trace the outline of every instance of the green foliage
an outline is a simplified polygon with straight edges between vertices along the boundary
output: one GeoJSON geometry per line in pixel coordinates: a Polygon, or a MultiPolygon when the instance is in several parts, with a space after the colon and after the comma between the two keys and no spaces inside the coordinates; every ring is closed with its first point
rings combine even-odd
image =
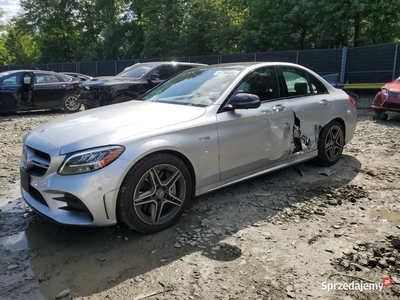
{"type": "MultiPolygon", "coordinates": [[[[20,64],[79,61],[166,57],[203,55],[318,48],[329,48],[364,45],[396,41],[400,40],[400,19],[399,0],[339,0],[335,1],[327,0],[159,0],[155,1],[141,0],[21,0],[22,13],[6,24],[0,23],[0,64],[16,63],[20,64]]],[[[0,9],[0,20],[3,13],[0,9]]]]}

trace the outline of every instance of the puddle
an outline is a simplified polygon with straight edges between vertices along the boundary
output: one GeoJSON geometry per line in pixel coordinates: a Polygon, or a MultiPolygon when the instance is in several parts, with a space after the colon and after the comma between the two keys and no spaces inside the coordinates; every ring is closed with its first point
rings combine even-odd
{"type": "Polygon", "coordinates": [[[12,251],[16,251],[28,249],[28,245],[26,237],[25,232],[20,232],[18,233],[10,236],[0,237],[0,244],[4,246],[8,249],[12,251]]]}
{"type": "Polygon", "coordinates": [[[370,216],[374,218],[386,219],[387,220],[395,225],[400,225],[400,211],[396,211],[380,210],[370,211],[370,216]]]}
{"type": "Polygon", "coordinates": [[[6,212],[25,209],[27,206],[23,200],[21,196],[20,189],[20,185],[18,184],[13,184],[10,189],[8,189],[4,191],[0,191],[3,194],[0,194],[0,209],[4,212],[6,212]]]}

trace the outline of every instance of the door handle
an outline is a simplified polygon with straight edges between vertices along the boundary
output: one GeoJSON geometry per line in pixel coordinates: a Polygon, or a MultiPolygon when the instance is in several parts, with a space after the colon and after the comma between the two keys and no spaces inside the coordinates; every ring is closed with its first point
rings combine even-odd
{"type": "Polygon", "coordinates": [[[273,105],[272,110],[275,112],[282,112],[287,108],[284,106],[279,104],[274,106],[273,105]]]}
{"type": "Polygon", "coordinates": [[[323,106],[329,105],[329,101],[325,99],[322,100],[318,103],[321,105],[325,105],[323,106]]]}

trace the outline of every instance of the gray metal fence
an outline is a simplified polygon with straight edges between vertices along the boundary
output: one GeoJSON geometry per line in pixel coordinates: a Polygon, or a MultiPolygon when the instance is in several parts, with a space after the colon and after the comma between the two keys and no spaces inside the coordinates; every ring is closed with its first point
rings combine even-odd
{"type": "Polygon", "coordinates": [[[346,83],[382,83],[387,82],[400,75],[400,62],[399,43],[389,43],[376,45],[351,48],[325,49],[290,51],[264,52],[240,54],[197,56],[158,58],[104,61],[82,62],[55,63],[28,65],[20,65],[0,66],[0,71],[20,69],[32,69],[36,68],[44,70],[50,70],[58,72],[77,72],[93,76],[100,76],[115,75],[121,72],[125,68],[139,62],[162,61],[171,61],[169,60],[210,64],[237,62],[260,61],[281,61],[297,63],[307,67],[322,75],[334,73],[339,73],[342,80],[346,83]]]}

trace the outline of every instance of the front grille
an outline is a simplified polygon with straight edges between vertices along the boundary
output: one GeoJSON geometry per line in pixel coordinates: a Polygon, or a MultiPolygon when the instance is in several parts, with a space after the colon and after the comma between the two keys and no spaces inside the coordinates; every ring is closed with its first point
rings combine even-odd
{"type": "Polygon", "coordinates": [[[36,149],[33,149],[34,152],[37,156],[42,158],[49,162],[50,162],[51,159],[49,154],[46,153],[36,149]]]}
{"type": "Polygon", "coordinates": [[[29,186],[29,188],[28,192],[30,196],[42,204],[46,206],[48,206],[45,200],[42,195],[38,190],[31,186],[29,186]]]}
{"type": "Polygon", "coordinates": [[[396,92],[393,92],[389,91],[388,93],[388,97],[391,98],[399,98],[400,100],[400,93],[396,92]]]}
{"type": "Polygon", "coordinates": [[[51,159],[50,155],[46,153],[28,146],[24,146],[24,152],[23,157],[26,171],[31,175],[38,176],[43,176],[47,171],[49,167],[51,160],[51,159]]]}
{"type": "Polygon", "coordinates": [[[400,100],[399,98],[399,103],[385,102],[382,106],[382,107],[396,109],[400,109],[400,100]]]}

